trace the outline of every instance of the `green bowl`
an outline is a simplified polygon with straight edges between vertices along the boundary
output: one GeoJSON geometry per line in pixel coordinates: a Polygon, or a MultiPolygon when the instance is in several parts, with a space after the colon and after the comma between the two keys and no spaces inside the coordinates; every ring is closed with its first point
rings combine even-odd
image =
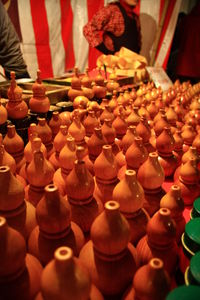
{"type": "Polygon", "coordinates": [[[186,224],[185,228],[185,232],[182,237],[182,244],[185,250],[187,250],[188,254],[192,256],[197,252],[200,251],[200,218],[196,218],[191,220],[186,224]]]}
{"type": "Polygon", "coordinates": [[[191,258],[190,262],[190,266],[186,269],[185,276],[185,284],[188,285],[199,285],[200,287],[200,252],[198,252],[191,258]]]}
{"type": "Polygon", "coordinates": [[[200,197],[199,197],[194,201],[193,206],[193,208],[191,212],[191,217],[194,218],[200,217],[200,197]]]}

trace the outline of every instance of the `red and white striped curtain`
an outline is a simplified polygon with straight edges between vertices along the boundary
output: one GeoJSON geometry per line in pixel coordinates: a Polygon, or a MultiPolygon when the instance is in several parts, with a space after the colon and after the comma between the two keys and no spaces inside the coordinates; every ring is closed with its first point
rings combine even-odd
{"type": "MultiPolygon", "coordinates": [[[[112,1],[106,0],[10,0],[6,2],[11,6],[7,9],[12,11],[11,18],[13,20],[19,19],[17,32],[21,37],[21,44],[24,57],[31,77],[35,78],[37,69],[41,69],[42,78],[46,78],[60,76],[76,65],[83,72],[88,64],[90,70],[96,66],[96,58],[101,54],[98,50],[89,48],[88,44],[82,33],[83,27],[97,10],[112,1]],[[16,6],[13,12],[12,6],[16,6]]],[[[141,53],[146,56],[148,60],[150,59],[152,46],[161,16],[165,0],[140,0],[135,12],[140,13],[142,37],[142,49],[141,53]]],[[[174,32],[181,3],[181,0],[170,0],[162,31],[156,56],[155,65],[166,67],[174,32]]]]}

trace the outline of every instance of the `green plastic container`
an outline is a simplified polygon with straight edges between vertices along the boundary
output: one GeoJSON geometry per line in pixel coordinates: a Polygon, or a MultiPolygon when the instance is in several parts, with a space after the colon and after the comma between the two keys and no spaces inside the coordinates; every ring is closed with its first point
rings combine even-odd
{"type": "Polygon", "coordinates": [[[176,288],[169,293],[166,299],[167,300],[199,300],[200,298],[200,287],[198,286],[192,285],[188,285],[190,286],[181,286],[176,288]]]}
{"type": "Polygon", "coordinates": [[[199,197],[196,199],[195,200],[193,204],[193,208],[191,212],[191,216],[192,220],[193,218],[197,218],[199,217],[200,219],[200,197],[199,197]]]}
{"type": "Polygon", "coordinates": [[[200,287],[200,252],[198,252],[191,258],[190,262],[190,266],[186,269],[185,276],[185,284],[188,285],[199,285],[200,287]]]}
{"type": "Polygon", "coordinates": [[[182,236],[182,243],[184,252],[189,259],[197,252],[200,251],[200,218],[196,218],[191,220],[186,224],[185,228],[185,232],[182,236]]]}

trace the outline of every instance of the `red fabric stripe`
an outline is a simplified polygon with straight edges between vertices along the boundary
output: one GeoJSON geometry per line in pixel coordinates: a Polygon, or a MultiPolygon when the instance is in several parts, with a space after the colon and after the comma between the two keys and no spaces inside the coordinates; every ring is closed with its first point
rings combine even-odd
{"type": "Polygon", "coordinates": [[[61,14],[61,31],[63,43],[65,50],[65,71],[74,67],[75,63],[74,49],[73,46],[73,12],[71,6],[71,4],[69,0],[68,1],[64,0],[60,0],[61,14]]]}
{"type": "Polygon", "coordinates": [[[53,77],[53,70],[52,66],[51,53],[49,43],[49,31],[47,17],[45,5],[45,1],[43,0],[38,1],[32,0],[30,0],[31,11],[32,17],[33,27],[35,35],[35,42],[38,60],[38,66],[41,71],[41,78],[44,78],[53,77]]]}
{"type": "Polygon", "coordinates": [[[134,9],[134,13],[138,15],[139,17],[140,11],[140,4],[141,0],[139,0],[138,3],[134,9]]]}
{"type": "Polygon", "coordinates": [[[173,38],[170,44],[165,58],[162,66],[165,70],[166,69],[169,57],[171,49],[173,38]]]}
{"type": "Polygon", "coordinates": [[[160,38],[158,47],[156,56],[156,58],[159,52],[165,36],[166,31],[168,27],[169,22],[174,8],[176,0],[172,0],[168,2],[170,3],[169,4],[168,9],[166,14],[164,23],[162,31],[160,38]]]}
{"type": "Polygon", "coordinates": [[[161,18],[161,17],[164,5],[165,0],[160,0],[160,5],[159,18],[159,23],[161,18]]]}
{"type": "MultiPolygon", "coordinates": [[[[92,17],[98,10],[104,6],[104,0],[100,0],[96,1],[92,0],[87,0],[88,18],[88,22],[92,17]]],[[[89,47],[88,61],[88,65],[90,70],[96,67],[96,61],[97,59],[102,53],[95,48],[93,48],[89,47]]]]}

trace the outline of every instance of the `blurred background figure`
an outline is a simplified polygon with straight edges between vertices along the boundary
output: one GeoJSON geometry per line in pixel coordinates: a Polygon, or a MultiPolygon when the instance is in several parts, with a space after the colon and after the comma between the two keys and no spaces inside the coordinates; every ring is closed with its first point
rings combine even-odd
{"type": "Polygon", "coordinates": [[[83,33],[88,42],[91,47],[94,47],[100,51],[105,54],[113,54],[118,51],[119,51],[122,46],[127,48],[135,52],[139,53],[141,48],[141,44],[140,23],[138,15],[134,11],[135,8],[138,2],[137,0],[121,0],[118,2],[113,2],[102,8],[95,14],[93,16],[91,20],[85,25],[83,29],[83,33]]]}
{"type": "Polygon", "coordinates": [[[10,71],[15,71],[16,78],[28,78],[30,77],[27,71],[27,67],[23,58],[23,56],[20,48],[20,44],[18,36],[3,4],[1,0],[0,1],[0,64],[4,69],[5,73],[5,77],[9,79],[10,77],[10,71]]]}

